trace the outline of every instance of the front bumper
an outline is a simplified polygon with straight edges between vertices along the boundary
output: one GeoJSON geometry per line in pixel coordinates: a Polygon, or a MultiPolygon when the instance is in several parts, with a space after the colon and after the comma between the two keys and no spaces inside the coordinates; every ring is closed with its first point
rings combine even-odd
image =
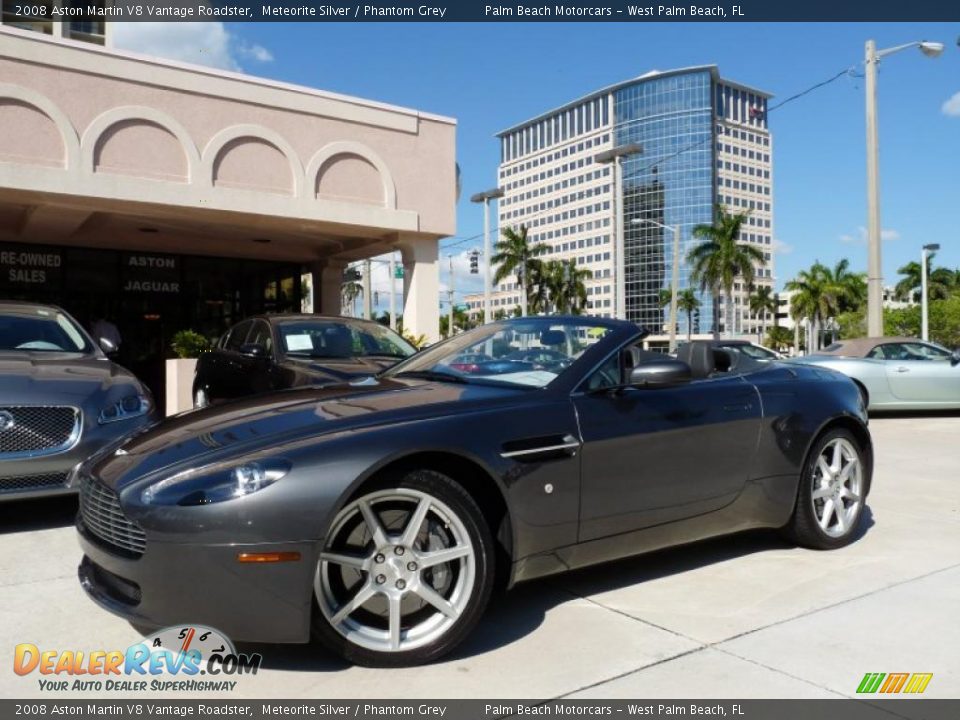
{"type": "Polygon", "coordinates": [[[124,557],[109,549],[77,519],[77,530],[84,557],[78,569],[80,583],[90,598],[103,608],[145,628],[158,628],[181,624],[202,624],[218,628],[234,641],[284,643],[309,642],[313,597],[312,590],[316,548],[309,542],[246,544],[191,544],[164,542],[148,535],[146,549],[140,557],[124,557]],[[300,552],[300,560],[274,563],[241,563],[236,559],[241,552],[300,552]]]}
{"type": "Polygon", "coordinates": [[[71,471],[80,463],[85,461],[106,446],[140,430],[158,419],[155,413],[122,421],[101,425],[94,420],[85,419],[80,438],[76,444],[69,449],[55,454],[12,460],[0,459],[0,502],[57,495],[76,494],[78,488],[70,480],[71,471]]]}

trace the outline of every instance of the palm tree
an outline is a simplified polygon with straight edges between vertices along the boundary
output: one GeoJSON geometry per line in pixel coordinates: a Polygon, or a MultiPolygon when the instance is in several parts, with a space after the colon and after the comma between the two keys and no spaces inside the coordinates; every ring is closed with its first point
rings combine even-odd
{"type": "MultiPolygon", "coordinates": [[[[898,299],[906,301],[920,302],[922,282],[922,264],[912,260],[897,270],[898,274],[904,276],[895,287],[895,293],[898,299]]],[[[946,268],[933,268],[932,263],[936,253],[930,253],[927,260],[928,278],[927,276],[928,298],[932,300],[946,299],[956,286],[956,277],[954,273],[946,268]]]]}
{"type": "Polygon", "coordinates": [[[808,270],[800,271],[794,279],[785,283],[785,289],[795,293],[791,299],[791,313],[796,321],[805,316],[810,319],[812,326],[807,342],[807,352],[818,350],[822,321],[836,312],[837,302],[837,289],[833,282],[833,273],[824,265],[818,261],[808,270]]]}
{"type": "Polygon", "coordinates": [[[592,277],[592,273],[589,269],[578,267],[574,259],[565,260],[548,263],[551,268],[549,278],[550,297],[553,308],[557,313],[578,315],[582,313],[587,303],[587,292],[584,282],[592,277]]]}
{"type": "Polygon", "coordinates": [[[760,316],[761,326],[759,336],[762,341],[766,334],[766,319],[767,313],[776,314],[778,307],[778,301],[771,287],[764,285],[755,288],[749,296],[748,300],[750,312],[756,317],[760,316]]]}
{"type": "Polygon", "coordinates": [[[522,315],[527,315],[528,295],[533,277],[541,262],[537,257],[549,248],[543,243],[529,244],[526,225],[521,225],[519,232],[511,228],[505,228],[502,232],[503,238],[496,243],[496,252],[490,261],[498,266],[492,282],[499,283],[511,275],[515,276],[520,290],[522,315]]]}
{"type": "Polygon", "coordinates": [[[695,291],[692,287],[681,290],[678,294],[677,303],[678,310],[684,312],[687,318],[687,341],[691,341],[692,329],[692,317],[694,312],[700,307],[701,303],[695,291]]]}
{"type": "Polygon", "coordinates": [[[341,284],[341,297],[342,309],[349,308],[350,314],[356,316],[356,302],[363,294],[363,285],[360,281],[360,276],[358,271],[354,268],[344,268],[341,284]]]}
{"type": "Polygon", "coordinates": [[[538,262],[530,266],[528,290],[528,310],[530,314],[550,313],[551,298],[553,293],[551,285],[555,282],[554,278],[558,275],[558,264],[555,260],[545,262],[538,262]]]}
{"type": "Polygon", "coordinates": [[[755,265],[764,265],[766,261],[763,251],[751,245],[738,243],[741,228],[747,217],[747,213],[729,214],[718,204],[713,225],[702,224],[693,227],[692,235],[704,241],[689,252],[687,259],[692,264],[691,278],[700,284],[701,290],[709,290],[713,295],[715,320],[713,333],[716,337],[717,302],[720,292],[724,293],[726,306],[725,317],[726,333],[731,336],[734,332],[735,318],[733,304],[733,288],[736,280],[741,277],[746,285],[752,285],[755,275],[755,265]]]}
{"type": "MultiPolygon", "coordinates": [[[[693,313],[702,305],[694,289],[689,288],[678,291],[677,298],[677,310],[685,313],[687,318],[687,341],[691,341],[692,331],[692,319],[693,313]]],[[[672,297],[672,288],[660,290],[660,308],[668,307],[671,303],[672,297]]]]}
{"type": "Polygon", "coordinates": [[[837,313],[857,310],[866,302],[867,290],[866,277],[864,273],[854,273],[849,271],[849,261],[846,257],[836,263],[833,269],[826,268],[827,283],[832,287],[832,293],[835,297],[836,305],[834,309],[837,313]]]}

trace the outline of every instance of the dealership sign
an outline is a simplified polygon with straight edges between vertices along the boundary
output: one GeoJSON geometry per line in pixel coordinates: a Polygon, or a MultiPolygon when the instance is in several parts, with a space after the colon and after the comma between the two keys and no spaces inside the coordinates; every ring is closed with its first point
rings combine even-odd
{"type": "Polygon", "coordinates": [[[180,292],[180,275],[179,260],[176,256],[135,253],[124,253],[122,261],[123,273],[122,288],[124,292],[175,294],[180,292]]]}
{"type": "Polygon", "coordinates": [[[14,246],[0,246],[0,286],[15,287],[26,287],[52,284],[59,281],[62,264],[62,256],[59,251],[44,248],[30,249],[14,246]]]}

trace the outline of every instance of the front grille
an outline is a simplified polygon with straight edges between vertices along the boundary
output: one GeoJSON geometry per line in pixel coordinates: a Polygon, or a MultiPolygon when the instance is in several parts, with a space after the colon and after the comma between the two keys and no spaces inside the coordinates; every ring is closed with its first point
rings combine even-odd
{"type": "Polygon", "coordinates": [[[80,498],[79,502],[80,516],[83,524],[90,534],[110,548],[127,555],[142,556],[146,546],[145,534],[139,526],[127,519],[123,513],[116,493],[88,475],[82,475],[80,485],[80,498]]]}
{"type": "Polygon", "coordinates": [[[0,495],[50,488],[62,488],[66,486],[68,479],[68,472],[57,472],[42,474],[13,477],[0,477],[0,495]]]}
{"type": "Polygon", "coordinates": [[[18,406],[0,406],[0,459],[8,459],[20,457],[33,457],[51,454],[67,450],[79,440],[81,422],[80,412],[77,408],[66,406],[18,406]]]}

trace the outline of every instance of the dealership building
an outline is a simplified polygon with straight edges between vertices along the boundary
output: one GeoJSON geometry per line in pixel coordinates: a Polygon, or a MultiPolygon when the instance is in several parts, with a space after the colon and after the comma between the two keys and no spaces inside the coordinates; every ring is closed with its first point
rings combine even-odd
{"type": "Polygon", "coordinates": [[[58,303],[87,325],[99,315],[118,326],[122,339],[119,360],[159,392],[172,335],[188,328],[213,338],[233,323],[253,313],[308,310],[339,315],[343,272],[348,263],[395,251],[403,257],[403,328],[432,339],[438,337],[438,240],[455,232],[455,120],[414,110],[287,84],[112,50],[108,28],[99,23],[38,23],[0,26],[0,298],[58,303]]]}
{"type": "MultiPolygon", "coordinates": [[[[695,288],[701,304],[689,321],[691,334],[704,336],[736,319],[735,328],[740,334],[754,333],[764,321],[748,311],[749,288],[737,281],[733,292],[734,315],[719,309],[719,323],[715,323],[711,296],[692,279],[686,254],[701,241],[691,233],[698,224],[712,224],[716,204],[733,213],[748,213],[739,239],[762,250],[767,263],[757,266],[755,284],[772,286],[774,281],[773,246],[772,136],[767,125],[768,93],[721,77],[716,65],[654,72],[596,91],[499,132],[499,228],[526,226],[530,240],[548,246],[544,259],[571,260],[592,274],[586,284],[588,314],[622,317],[650,328],[653,342],[666,341],[669,329],[661,292],[670,288],[674,258],[674,228],[679,228],[678,289],[695,288]],[[616,225],[623,224],[622,307],[617,307],[616,225]],[[620,162],[619,173],[614,173],[612,162],[620,162]],[[617,150],[634,149],[615,158],[617,150]]],[[[521,303],[515,278],[494,288],[492,311],[510,313],[521,303]]],[[[483,310],[482,294],[465,298],[473,315],[483,310]]],[[[686,335],[689,320],[682,311],[678,318],[678,334],[686,335]]],[[[766,324],[773,325],[773,315],[768,313],[766,324]]]]}

